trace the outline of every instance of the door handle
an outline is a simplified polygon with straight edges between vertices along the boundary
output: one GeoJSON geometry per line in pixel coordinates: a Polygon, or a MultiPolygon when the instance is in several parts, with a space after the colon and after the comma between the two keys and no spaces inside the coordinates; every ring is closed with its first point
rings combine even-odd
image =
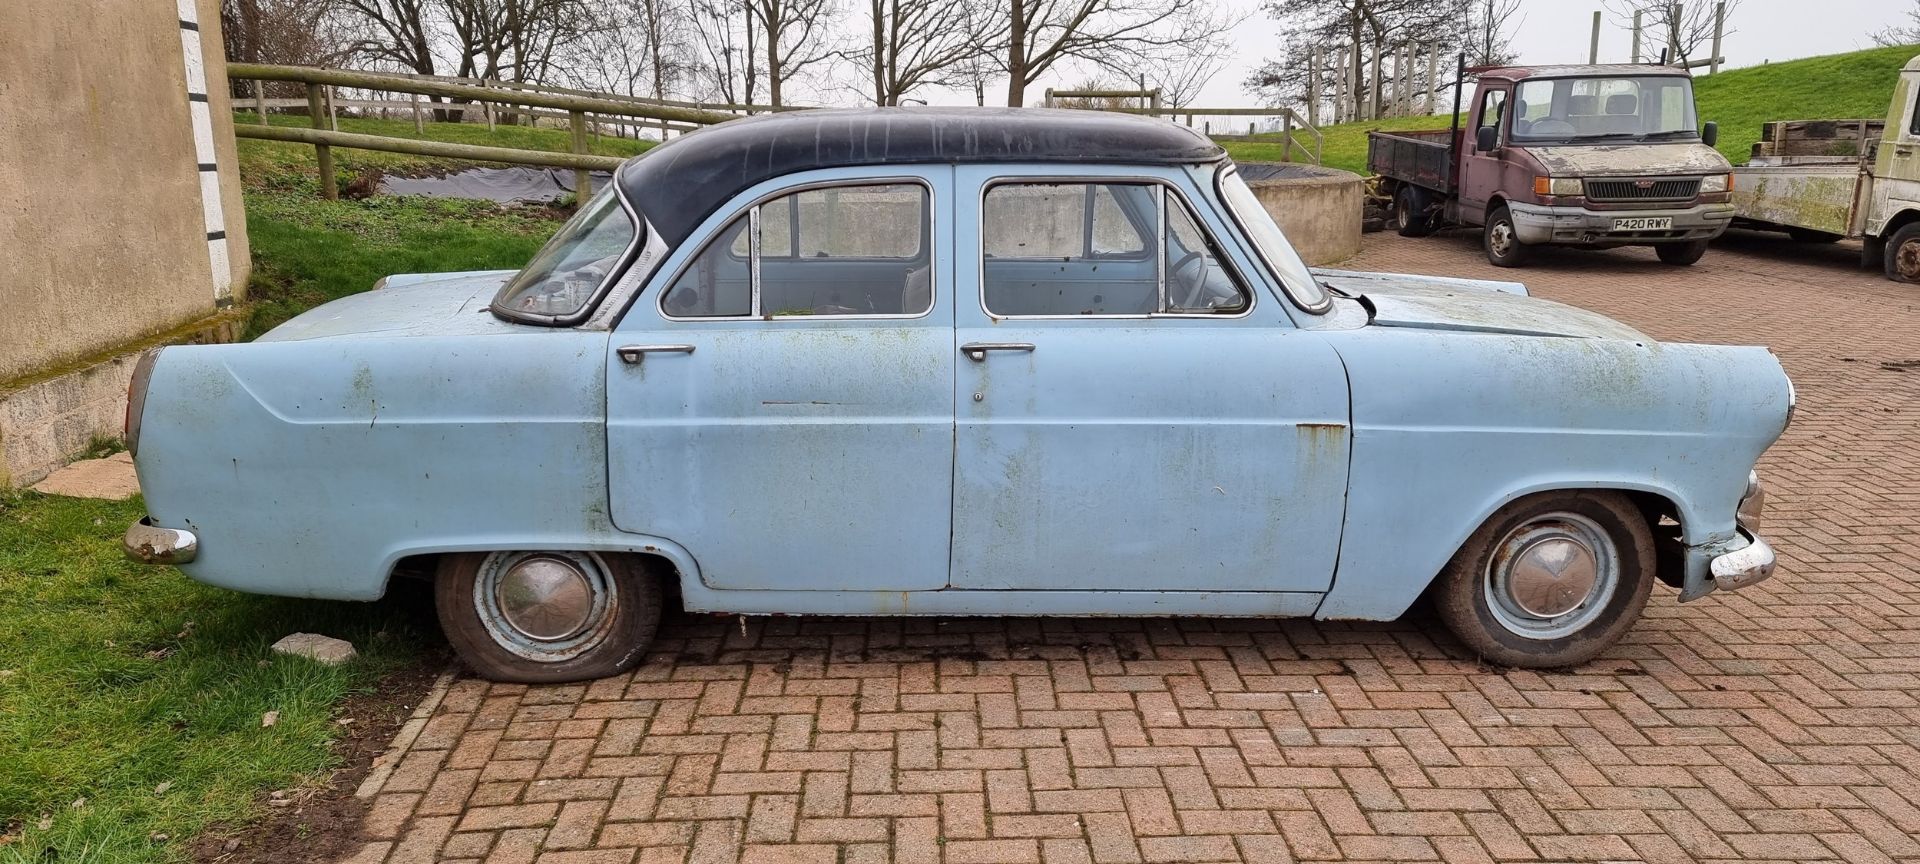
{"type": "Polygon", "coordinates": [[[693,345],[679,344],[670,345],[632,345],[622,346],[617,349],[617,354],[624,363],[631,364],[640,364],[647,353],[670,353],[691,354],[695,349],[693,345]]]}
{"type": "Polygon", "coordinates": [[[1028,343],[970,342],[960,346],[960,350],[965,353],[968,358],[975,362],[984,362],[989,351],[1006,351],[1031,352],[1035,350],[1035,344],[1028,343]]]}
{"type": "Polygon", "coordinates": [[[1895,147],[1895,154],[1902,157],[1910,156],[1913,152],[1911,147],[1895,147]]]}

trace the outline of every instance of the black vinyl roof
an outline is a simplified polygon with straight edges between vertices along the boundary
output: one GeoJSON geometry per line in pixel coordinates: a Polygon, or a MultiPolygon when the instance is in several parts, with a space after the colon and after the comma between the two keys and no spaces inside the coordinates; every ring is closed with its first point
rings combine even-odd
{"type": "Polygon", "coordinates": [[[616,177],[622,191],[670,248],[680,243],[706,218],[742,191],[774,177],[819,168],[939,163],[968,164],[1006,162],[1164,164],[1208,163],[1225,157],[1224,149],[1193,130],[1155,119],[1107,112],[1021,108],[931,108],[808,109],[750,117],[711,126],[655,147],[625,163],[616,177]]]}

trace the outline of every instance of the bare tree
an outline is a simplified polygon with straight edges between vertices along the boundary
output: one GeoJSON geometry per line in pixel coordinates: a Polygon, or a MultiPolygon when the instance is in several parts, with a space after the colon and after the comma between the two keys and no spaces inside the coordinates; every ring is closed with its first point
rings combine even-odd
{"type": "Polygon", "coordinates": [[[784,86],[812,66],[826,61],[835,56],[831,27],[836,11],[835,0],[745,0],[750,19],[758,30],[765,62],[764,70],[770,105],[783,106],[784,86]]]}
{"type": "Polygon", "coordinates": [[[980,0],[867,0],[870,32],[866,44],[848,55],[871,76],[871,96],[877,106],[899,105],[903,97],[921,87],[966,84],[966,61],[991,53],[1006,22],[990,14],[980,0]]]}
{"type": "MultiPolygon", "coordinates": [[[[1684,66],[1689,63],[1704,46],[1709,46],[1714,35],[1716,2],[1712,0],[1692,0],[1688,3],[1677,0],[1603,0],[1605,7],[1621,25],[1630,27],[1636,12],[1640,15],[1643,32],[1649,35],[1652,45],[1667,45],[1669,64],[1684,66]]],[[[1742,0],[1724,0],[1724,15],[1729,23],[1742,0]]],[[[1726,25],[1722,35],[1729,35],[1737,31],[1726,25]]]]}
{"type": "Polygon", "coordinates": [[[436,69],[433,38],[432,5],[437,0],[338,0],[343,19],[358,32],[352,43],[352,54],[364,60],[393,65],[417,74],[435,74],[436,69]]]}
{"type": "Polygon", "coordinates": [[[1075,59],[1128,75],[1155,59],[1181,51],[1209,50],[1205,46],[1222,42],[1224,34],[1242,19],[1221,14],[1210,0],[998,0],[997,16],[1006,22],[1006,37],[1001,68],[1008,76],[1008,106],[1023,106],[1026,89],[1061,61],[1075,59]]]}
{"type": "Polygon", "coordinates": [[[460,76],[524,82],[542,82],[556,77],[555,59],[599,27],[599,20],[586,0],[439,0],[453,38],[460,76]]]}
{"type": "Polygon", "coordinates": [[[726,104],[750,104],[755,100],[759,78],[756,29],[751,22],[751,13],[744,0],[692,0],[689,8],[695,47],[699,56],[694,71],[702,81],[702,97],[711,96],[726,104]]]}
{"type": "Polygon", "coordinates": [[[1913,8],[1906,11],[1907,23],[1903,25],[1891,25],[1873,34],[1873,40],[1878,44],[1884,46],[1911,45],[1920,42],[1920,0],[1915,0],[1913,8]]]}
{"type": "Polygon", "coordinates": [[[1469,66],[1500,66],[1512,64],[1518,56],[1511,46],[1514,36],[1513,31],[1525,19],[1515,20],[1519,12],[1520,0],[1474,0],[1471,16],[1464,34],[1462,48],[1469,66]]]}
{"type": "Polygon", "coordinates": [[[223,46],[227,59],[237,62],[322,66],[335,65],[350,54],[353,45],[338,16],[336,0],[223,0],[221,7],[223,46]]]}
{"type": "Polygon", "coordinates": [[[1190,105],[1198,96],[1200,91],[1217,75],[1232,52],[1231,46],[1223,40],[1213,40],[1195,47],[1192,51],[1151,59],[1144,74],[1149,86],[1159,88],[1163,106],[1174,108],[1190,105]]]}
{"type": "Polygon", "coordinates": [[[1371,119],[1386,115],[1386,81],[1409,78],[1438,59],[1435,53],[1449,53],[1464,42],[1476,0],[1264,0],[1267,14],[1284,25],[1283,55],[1278,59],[1267,61],[1245,80],[1244,87],[1271,104],[1305,104],[1310,92],[1323,102],[1334,102],[1337,120],[1371,119]],[[1400,68],[1411,53],[1412,68],[1400,68]],[[1334,94],[1344,94],[1344,101],[1334,101],[1334,94]],[[1309,69],[1318,75],[1310,83],[1309,69]]]}

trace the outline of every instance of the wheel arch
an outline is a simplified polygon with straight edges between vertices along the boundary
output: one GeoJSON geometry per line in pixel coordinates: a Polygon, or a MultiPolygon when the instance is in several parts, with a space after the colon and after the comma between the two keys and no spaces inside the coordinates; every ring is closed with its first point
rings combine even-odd
{"type": "Polygon", "coordinates": [[[630,554],[649,561],[677,595],[688,581],[698,582],[700,573],[697,562],[685,548],[667,539],[643,535],[608,536],[595,534],[564,536],[530,536],[496,535],[465,537],[446,537],[414,542],[389,550],[377,572],[383,574],[379,593],[384,595],[395,577],[423,576],[431,582],[440,558],[451,554],[508,551],[567,551],[630,554]]]}
{"type": "MultiPolygon", "coordinates": [[[[1324,620],[1396,620],[1432,588],[1448,562],[1502,509],[1529,496],[1550,493],[1577,492],[1615,492],[1625,495],[1641,513],[1655,539],[1660,580],[1678,586],[1682,568],[1677,557],[1670,559],[1668,545],[1676,553],[1684,548],[1682,528],[1686,523],[1685,497],[1672,488],[1652,479],[1623,477],[1602,478],[1563,476],[1532,479],[1490,492],[1471,512],[1472,518],[1460,520],[1437,547],[1445,552],[1431,560],[1432,567],[1421,566],[1414,590],[1380,591],[1376,580],[1359,573],[1337,572],[1332,586],[1313,617],[1324,620]],[[1660,521],[1664,517],[1676,522],[1671,530],[1663,530],[1660,521]]],[[[1357,538],[1343,538],[1343,546],[1357,538]]]]}

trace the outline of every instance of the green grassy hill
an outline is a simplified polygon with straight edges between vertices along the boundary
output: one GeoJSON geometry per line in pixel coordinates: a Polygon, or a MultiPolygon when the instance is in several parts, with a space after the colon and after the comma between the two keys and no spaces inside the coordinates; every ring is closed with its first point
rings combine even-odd
{"type": "MultiPolygon", "coordinates": [[[[1695,88],[1699,119],[1720,124],[1719,150],[1738,165],[1745,162],[1766,121],[1781,120],[1879,118],[1885,116],[1899,69],[1920,51],[1920,45],[1879,48],[1729,70],[1717,75],[1696,77],[1695,88]]],[[[1366,134],[1370,129],[1399,130],[1446,127],[1446,116],[1386,119],[1324,127],[1324,165],[1366,173],[1366,134]]],[[[1280,159],[1281,145],[1268,140],[1225,144],[1235,159],[1268,161],[1280,159]]]]}

